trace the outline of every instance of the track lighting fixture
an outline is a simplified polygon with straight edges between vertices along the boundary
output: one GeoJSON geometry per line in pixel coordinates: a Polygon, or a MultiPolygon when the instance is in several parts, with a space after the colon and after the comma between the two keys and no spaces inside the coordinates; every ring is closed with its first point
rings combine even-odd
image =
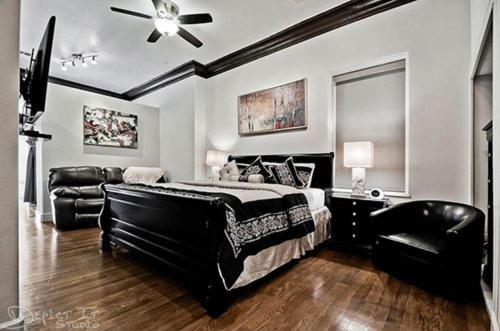
{"type": "Polygon", "coordinates": [[[94,65],[98,64],[97,63],[97,59],[98,55],[97,54],[93,54],[85,55],[81,53],[75,53],[73,54],[67,58],[60,60],[61,70],[66,72],[68,68],[67,64],[71,64],[72,67],[75,67],[77,63],[81,63],[82,68],[83,67],[88,67],[88,63],[89,61],[94,65]]]}

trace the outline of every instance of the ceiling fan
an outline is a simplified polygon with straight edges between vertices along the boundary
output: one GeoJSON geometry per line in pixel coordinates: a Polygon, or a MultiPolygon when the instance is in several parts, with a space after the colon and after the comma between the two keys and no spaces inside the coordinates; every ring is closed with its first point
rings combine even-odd
{"type": "Polygon", "coordinates": [[[147,40],[149,43],[154,43],[163,35],[171,36],[177,34],[191,44],[198,48],[202,46],[202,42],[186,30],[179,25],[211,23],[213,20],[210,14],[206,13],[202,14],[197,14],[179,15],[179,7],[173,2],[169,0],[151,0],[157,12],[156,16],[152,16],[145,14],[124,9],[113,7],[109,8],[113,11],[120,13],[134,16],[150,20],[153,20],[156,28],[151,34],[147,40]]]}

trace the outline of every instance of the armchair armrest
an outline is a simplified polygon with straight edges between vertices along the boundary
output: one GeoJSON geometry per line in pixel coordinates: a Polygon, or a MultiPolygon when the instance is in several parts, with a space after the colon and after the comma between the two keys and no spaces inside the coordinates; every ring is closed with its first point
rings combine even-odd
{"type": "Polygon", "coordinates": [[[484,216],[482,213],[468,218],[446,231],[444,252],[443,253],[446,258],[445,260],[450,268],[458,270],[465,267],[469,272],[473,273],[475,270],[479,275],[483,251],[484,229],[484,216]]]}
{"type": "Polygon", "coordinates": [[[407,209],[410,207],[409,203],[400,203],[387,208],[382,209],[375,211],[370,214],[370,220],[375,233],[378,234],[385,234],[401,232],[407,226],[408,222],[408,217],[410,217],[412,213],[407,209]]]}
{"type": "Polygon", "coordinates": [[[50,194],[54,197],[64,197],[76,199],[80,197],[80,193],[76,190],[72,188],[68,187],[59,187],[54,189],[53,189],[50,194]]]}
{"type": "Polygon", "coordinates": [[[454,242],[460,244],[460,239],[470,238],[475,239],[480,242],[482,242],[484,233],[484,215],[480,215],[476,217],[470,217],[464,220],[458,224],[451,228],[446,231],[446,238],[448,242],[454,242]]]}

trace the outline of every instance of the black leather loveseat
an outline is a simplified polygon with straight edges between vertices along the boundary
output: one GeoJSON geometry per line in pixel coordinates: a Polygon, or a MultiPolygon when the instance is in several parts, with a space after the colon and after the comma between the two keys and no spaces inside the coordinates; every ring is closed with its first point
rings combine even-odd
{"type": "Polygon", "coordinates": [[[479,209],[463,204],[441,201],[412,201],[377,211],[371,214],[372,225],[375,232],[372,255],[375,264],[398,274],[408,279],[451,295],[457,295],[477,293],[480,282],[483,243],[484,239],[484,214],[479,209]]]}
{"type": "Polygon", "coordinates": [[[54,168],[50,169],[48,186],[50,193],[52,207],[53,221],[57,229],[71,229],[98,225],[97,222],[103,203],[103,193],[99,186],[101,183],[110,183],[114,184],[123,182],[122,175],[122,169],[115,167],[102,168],[93,166],[84,166],[80,167],[68,167],[54,168]]]}

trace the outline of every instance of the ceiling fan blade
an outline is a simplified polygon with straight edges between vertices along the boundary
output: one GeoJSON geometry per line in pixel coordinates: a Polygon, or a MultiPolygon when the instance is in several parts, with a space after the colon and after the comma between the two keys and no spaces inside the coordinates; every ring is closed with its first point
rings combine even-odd
{"type": "Polygon", "coordinates": [[[190,43],[194,46],[198,48],[202,46],[203,44],[202,42],[186,30],[181,27],[179,27],[178,35],[190,43]]]}
{"type": "Polygon", "coordinates": [[[197,14],[179,15],[177,18],[179,24],[198,24],[209,23],[213,22],[212,16],[207,13],[203,13],[205,14],[197,14]]]}
{"type": "Polygon", "coordinates": [[[165,8],[163,4],[163,0],[152,0],[152,2],[157,12],[159,12],[161,10],[165,11],[165,8]]]}
{"type": "Polygon", "coordinates": [[[114,7],[110,7],[110,8],[112,11],[124,14],[130,15],[147,19],[152,19],[153,17],[149,15],[144,14],[128,10],[114,7]]]}
{"type": "Polygon", "coordinates": [[[147,40],[148,42],[153,43],[157,42],[157,41],[162,35],[163,34],[156,29],[151,33],[151,34],[147,40]]]}

